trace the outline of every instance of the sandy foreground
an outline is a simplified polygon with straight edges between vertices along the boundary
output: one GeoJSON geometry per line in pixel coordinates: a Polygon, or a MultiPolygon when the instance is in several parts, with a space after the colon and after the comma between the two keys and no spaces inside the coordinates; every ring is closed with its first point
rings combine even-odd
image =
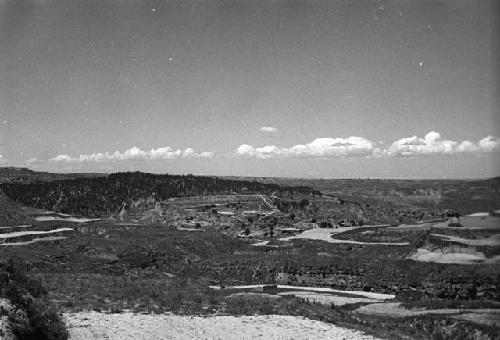
{"type": "Polygon", "coordinates": [[[338,339],[371,340],[377,338],[358,331],[352,330],[321,322],[300,317],[271,315],[267,316],[213,316],[209,317],[193,316],[183,316],[168,314],[159,315],[126,313],[116,314],[110,314],[95,312],[81,312],[77,313],[64,313],[71,340],[106,339],[115,340],[140,339],[287,339],[338,339]]]}

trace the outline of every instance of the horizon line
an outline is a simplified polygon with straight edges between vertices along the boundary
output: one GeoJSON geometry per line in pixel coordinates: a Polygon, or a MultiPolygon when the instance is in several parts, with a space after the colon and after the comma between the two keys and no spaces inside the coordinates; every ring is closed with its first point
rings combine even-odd
{"type": "Polygon", "coordinates": [[[152,172],[136,170],[133,171],[129,170],[109,172],[54,172],[42,170],[34,170],[27,167],[3,166],[0,169],[7,169],[28,170],[37,173],[62,174],[62,175],[69,174],[99,174],[108,175],[116,173],[128,173],[138,172],[159,175],[179,175],[177,176],[187,175],[211,177],[222,177],[257,178],[282,179],[301,180],[409,180],[413,181],[426,180],[436,180],[449,181],[458,180],[462,181],[479,180],[486,180],[500,177],[500,175],[489,177],[449,177],[445,176],[441,177],[425,177],[421,178],[411,177],[407,178],[403,177],[338,177],[334,178],[316,177],[279,176],[266,176],[244,175],[220,175],[206,174],[180,173],[158,172],[152,172]]]}

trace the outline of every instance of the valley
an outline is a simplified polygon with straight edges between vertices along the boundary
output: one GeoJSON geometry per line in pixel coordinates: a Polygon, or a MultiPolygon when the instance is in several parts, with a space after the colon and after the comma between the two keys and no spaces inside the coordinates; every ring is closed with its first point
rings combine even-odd
{"type": "MultiPolygon", "coordinates": [[[[482,192],[463,183],[455,184],[475,193],[479,198],[457,218],[447,216],[457,204],[445,205],[452,198],[447,191],[433,204],[410,203],[412,196],[400,201],[374,194],[374,189],[353,179],[344,196],[341,188],[325,192],[305,181],[297,183],[284,180],[283,186],[263,180],[252,181],[134,173],[124,173],[102,177],[47,181],[11,181],[1,185],[3,218],[0,233],[0,255],[2,268],[10,265],[8,260],[47,290],[46,298],[57,310],[65,313],[70,334],[77,336],[80,317],[96,318],[97,313],[107,313],[109,322],[122,322],[134,312],[163,318],[167,315],[225,318],[230,316],[277,315],[315,320],[383,339],[417,339],[496,338],[499,332],[500,288],[500,222],[492,196],[499,193],[498,181],[487,180],[482,192]],[[488,210],[486,215],[465,215],[488,210]]],[[[404,192],[408,181],[400,187],[393,181],[382,185],[404,192]]],[[[411,185],[429,191],[429,183],[414,181],[411,185]]],[[[432,186],[447,187],[448,183],[435,182],[432,186]]],[[[339,185],[332,179],[331,187],[339,185]]]]}

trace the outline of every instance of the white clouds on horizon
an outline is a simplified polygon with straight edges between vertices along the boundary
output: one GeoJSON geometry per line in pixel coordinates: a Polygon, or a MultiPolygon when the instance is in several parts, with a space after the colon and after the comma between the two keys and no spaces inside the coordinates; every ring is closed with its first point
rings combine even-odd
{"type": "Polygon", "coordinates": [[[495,136],[488,136],[475,143],[471,141],[467,140],[460,142],[449,140],[443,140],[438,132],[431,131],[422,138],[415,136],[402,138],[393,142],[389,147],[375,147],[377,143],[373,142],[366,138],[353,136],[346,138],[317,138],[310,143],[304,145],[300,144],[287,148],[282,148],[272,145],[265,146],[256,148],[247,144],[240,145],[235,152],[241,156],[262,159],[297,158],[329,158],[352,157],[405,157],[423,155],[446,155],[470,153],[474,153],[479,154],[500,151],[500,141],[495,136]]]}
{"type": "Polygon", "coordinates": [[[280,148],[273,145],[265,146],[258,149],[246,144],[240,145],[237,150],[237,154],[242,156],[259,158],[259,159],[282,158],[323,158],[336,157],[359,156],[368,156],[373,154],[377,150],[371,141],[362,137],[353,136],[346,138],[318,138],[310,143],[304,145],[300,144],[287,148],[280,148]]]}
{"type": "Polygon", "coordinates": [[[277,133],[278,131],[278,129],[274,127],[266,126],[264,126],[260,128],[259,131],[267,133],[277,133]]]}
{"type": "Polygon", "coordinates": [[[405,156],[428,155],[449,155],[463,153],[487,153],[500,150],[500,143],[496,137],[490,136],[485,137],[476,143],[469,140],[458,142],[450,140],[443,140],[438,132],[431,131],[422,138],[415,136],[400,139],[392,143],[390,147],[385,152],[389,156],[405,156]]]}
{"type": "MultiPolygon", "coordinates": [[[[330,158],[370,157],[377,158],[426,156],[437,155],[482,154],[500,152],[500,141],[497,137],[489,136],[483,138],[476,142],[465,140],[461,142],[443,139],[438,132],[431,131],[422,138],[416,136],[401,138],[391,143],[375,142],[363,137],[353,136],[345,138],[317,138],[306,144],[299,144],[289,147],[280,147],[273,145],[267,145],[260,147],[244,144],[240,145],[235,152],[237,156],[260,159],[281,159],[330,158]]],[[[52,163],[114,162],[123,161],[147,161],[177,159],[206,159],[214,157],[214,152],[197,152],[189,147],[183,150],[172,148],[168,146],[146,151],[134,146],[124,151],[84,154],[74,157],[67,154],[61,154],[47,160],[52,163]]],[[[27,164],[41,162],[35,158],[26,161],[27,164]]],[[[0,154],[0,164],[7,162],[0,154]]]]}
{"type": "Polygon", "coordinates": [[[123,152],[117,151],[113,153],[106,152],[102,153],[94,153],[87,155],[83,154],[78,157],[72,157],[66,154],[57,155],[56,157],[49,159],[49,162],[62,162],[71,163],[94,162],[125,161],[137,161],[158,160],[200,158],[213,158],[214,154],[213,152],[202,152],[198,153],[189,147],[183,150],[177,149],[175,150],[169,146],[152,149],[149,151],[144,151],[134,145],[132,148],[128,149],[123,152]]]}

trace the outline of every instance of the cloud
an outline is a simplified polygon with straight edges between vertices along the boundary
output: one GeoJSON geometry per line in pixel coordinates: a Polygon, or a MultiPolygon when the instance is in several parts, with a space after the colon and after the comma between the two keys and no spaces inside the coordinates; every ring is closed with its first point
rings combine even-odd
{"type": "Polygon", "coordinates": [[[66,154],[58,155],[55,157],[48,160],[51,162],[63,162],[70,163],[93,162],[125,161],[137,161],[162,160],[182,158],[186,159],[191,158],[212,158],[215,154],[212,152],[205,152],[197,153],[191,148],[187,148],[184,150],[177,149],[175,150],[169,146],[152,149],[149,151],[145,151],[135,146],[134,146],[122,152],[116,151],[113,153],[106,152],[102,153],[94,153],[86,155],[84,154],[77,157],[72,157],[66,154]]]}
{"type": "Polygon", "coordinates": [[[460,142],[442,139],[440,133],[433,131],[431,131],[422,138],[416,136],[403,138],[392,143],[383,153],[389,156],[405,156],[428,155],[449,155],[463,153],[487,153],[499,150],[499,142],[497,138],[492,136],[485,137],[478,142],[477,143],[467,140],[460,142]]]}
{"type": "Polygon", "coordinates": [[[261,132],[272,133],[277,133],[278,129],[274,127],[266,126],[264,126],[259,129],[261,132]]]}
{"type": "Polygon", "coordinates": [[[68,155],[57,155],[56,157],[49,159],[49,161],[58,162],[71,162],[73,158],[68,155]]]}
{"type": "Polygon", "coordinates": [[[500,147],[500,142],[498,138],[493,136],[487,136],[479,141],[478,144],[480,150],[484,152],[486,152],[499,151],[500,147]]]}
{"type": "Polygon", "coordinates": [[[346,138],[318,138],[309,143],[304,145],[300,144],[287,148],[282,148],[272,145],[256,148],[247,144],[240,145],[236,151],[238,155],[249,157],[254,157],[259,159],[282,158],[329,158],[359,156],[371,156],[374,152],[375,148],[372,142],[366,138],[353,136],[346,138]]]}
{"type": "Polygon", "coordinates": [[[406,156],[421,155],[444,154],[455,154],[458,143],[450,140],[441,140],[441,136],[438,132],[432,131],[427,133],[423,139],[416,136],[403,138],[396,141],[387,149],[388,156],[406,156]]]}
{"type": "Polygon", "coordinates": [[[246,144],[241,145],[237,148],[236,153],[241,156],[262,159],[289,158],[320,158],[373,157],[377,158],[386,157],[405,157],[421,155],[446,155],[470,153],[486,153],[500,151],[500,143],[498,138],[491,136],[485,137],[476,143],[466,140],[460,143],[456,141],[442,139],[440,133],[431,131],[422,138],[415,136],[402,138],[385,147],[379,143],[375,143],[366,138],[353,136],[346,138],[318,138],[307,144],[300,144],[287,148],[281,148],[274,145],[269,145],[261,147],[256,147],[246,144]]]}
{"type": "Polygon", "coordinates": [[[24,162],[28,164],[35,163],[39,162],[40,161],[36,158],[31,158],[27,160],[24,162]]]}
{"type": "Polygon", "coordinates": [[[2,155],[0,155],[0,164],[3,164],[7,162],[7,160],[5,158],[4,159],[2,155]]]}

